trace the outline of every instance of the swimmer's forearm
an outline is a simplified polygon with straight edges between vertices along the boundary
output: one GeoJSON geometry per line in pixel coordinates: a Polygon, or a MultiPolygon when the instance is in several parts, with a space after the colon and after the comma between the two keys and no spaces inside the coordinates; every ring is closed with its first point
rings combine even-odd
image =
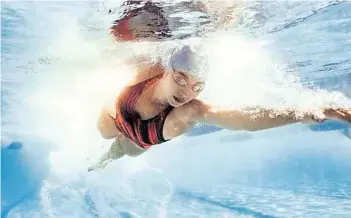
{"type": "Polygon", "coordinates": [[[240,111],[238,110],[215,110],[211,109],[207,111],[204,115],[204,121],[225,128],[233,130],[240,130],[255,131],[267,129],[281,126],[299,122],[304,121],[304,122],[310,119],[310,116],[306,115],[304,117],[300,118],[296,116],[296,111],[292,110],[286,111],[283,113],[277,113],[273,110],[265,109],[260,109],[240,111]]]}

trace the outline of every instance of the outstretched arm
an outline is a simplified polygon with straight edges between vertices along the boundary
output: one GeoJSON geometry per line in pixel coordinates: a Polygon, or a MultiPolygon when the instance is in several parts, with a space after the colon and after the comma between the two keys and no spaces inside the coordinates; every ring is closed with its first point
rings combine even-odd
{"type": "Polygon", "coordinates": [[[198,121],[210,123],[225,128],[235,130],[242,130],[255,131],[262,130],[299,122],[308,123],[321,122],[327,119],[339,119],[351,123],[351,109],[333,109],[331,108],[323,109],[323,116],[318,117],[310,113],[300,113],[297,111],[292,109],[281,111],[272,109],[258,108],[250,108],[242,110],[228,110],[218,109],[200,102],[201,108],[201,112],[198,121]]]}

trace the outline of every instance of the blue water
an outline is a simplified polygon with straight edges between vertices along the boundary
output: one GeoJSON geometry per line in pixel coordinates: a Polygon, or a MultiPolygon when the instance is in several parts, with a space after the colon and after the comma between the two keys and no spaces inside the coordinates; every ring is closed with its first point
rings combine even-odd
{"type": "MultiPolygon", "coordinates": [[[[115,54],[120,50],[109,39],[107,28],[115,18],[105,13],[111,2],[1,2],[1,29],[1,111],[2,115],[1,126],[1,217],[8,217],[351,217],[351,140],[346,136],[351,127],[335,120],[321,125],[296,124],[254,133],[222,130],[209,126],[199,126],[185,136],[151,150],[139,158],[124,158],[113,163],[102,171],[91,173],[85,171],[89,161],[103,152],[109,143],[100,138],[95,129],[95,114],[100,105],[106,83],[94,83],[101,77],[108,77],[110,71],[115,72],[115,54]]],[[[223,56],[219,65],[226,69],[241,70],[238,74],[232,73],[213,82],[220,85],[215,89],[210,89],[210,93],[216,96],[213,100],[227,100],[234,104],[257,102],[264,104],[303,105],[314,104],[321,105],[333,102],[343,105],[350,105],[351,89],[351,3],[346,1],[284,2],[248,2],[237,8],[237,20],[225,34],[231,35],[218,48],[228,48],[232,54],[223,56]],[[262,45],[264,51],[251,45],[256,43],[262,45]]],[[[223,68],[217,68],[219,77],[225,75],[223,68]]]]}

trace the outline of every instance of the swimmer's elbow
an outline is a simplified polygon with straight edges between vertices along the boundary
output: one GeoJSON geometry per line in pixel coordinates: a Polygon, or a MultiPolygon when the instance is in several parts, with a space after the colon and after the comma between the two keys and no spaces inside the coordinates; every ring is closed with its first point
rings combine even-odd
{"type": "Polygon", "coordinates": [[[111,132],[106,130],[106,129],[103,124],[99,123],[98,123],[97,127],[100,134],[104,139],[111,139],[115,137],[113,133],[112,135],[111,132]]]}
{"type": "Polygon", "coordinates": [[[101,136],[105,139],[110,139],[114,138],[118,135],[118,131],[113,121],[106,111],[102,111],[98,120],[97,124],[97,128],[100,133],[101,136]]]}

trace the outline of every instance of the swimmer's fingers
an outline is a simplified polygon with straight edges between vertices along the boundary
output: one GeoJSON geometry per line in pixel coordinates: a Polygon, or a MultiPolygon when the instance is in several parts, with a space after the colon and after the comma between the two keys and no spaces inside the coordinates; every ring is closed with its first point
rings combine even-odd
{"type": "Polygon", "coordinates": [[[325,116],[329,119],[336,119],[341,120],[346,122],[351,123],[351,108],[342,108],[334,109],[328,108],[330,109],[325,109],[324,112],[325,116]]]}

